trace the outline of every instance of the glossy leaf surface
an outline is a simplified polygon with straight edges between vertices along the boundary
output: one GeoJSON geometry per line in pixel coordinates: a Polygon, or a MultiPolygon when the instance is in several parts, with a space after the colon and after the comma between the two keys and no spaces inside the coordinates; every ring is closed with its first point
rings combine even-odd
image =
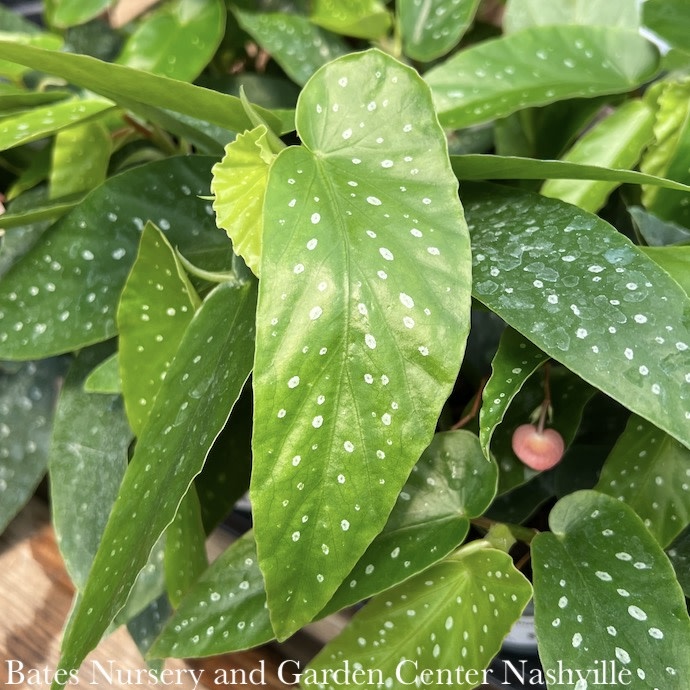
{"type": "Polygon", "coordinates": [[[51,23],[58,27],[64,28],[82,24],[96,17],[107,9],[115,0],[45,0],[51,23]]]}
{"type": "Polygon", "coordinates": [[[690,246],[681,246],[677,247],[644,247],[643,252],[672,276],[681,287],[690,298],[690,246]]]}
{"type": "Polygon", "coordinates": [[[441,408],[456,378],[468,327],[469,247],[455,180],[447,162],[445,136],[434,120],[429,92],[416,73],[376,50],[339,59],[320,71],[303,91],[297,111],[298,132],[304,145],[283,150],[272,165],[264,208],[264,233],[257,332],[262,347],[257,353],[254,378],[255,410],[252,492],[259,557],[266,582],[273,624],[279,637],[288,635],[315,615],[324,606],[383,525],[411,469],[430,440],[441,408]]]}
{"type": "Polygon", "coordinates": [[[633,415],[603,467],[597,489],[631,506],[662,547],[666,547],[690,522],[690,451],[675,440],[648,422],[633,415]]]}
{"type": "Polygon", "coordinates": [[[566,26],[550,26],[534,28],[476,45],[460,52],[424,75],[431,88],[440,121],[446,127],[460,128],[505,116],[522,108],[541,105],[568,98],[591,97],[602,94],[624,92],[650,79],[658,69],[658,54],[653,45],[634,32],[618,28],[566,26]]]}
{"type": "Polygon", "coordinates": [[[573,494],[561,500],[552,511],[549,520],[552,532],[537,535],[532,543],[536,627],[539,633],[539,653],[545,668],[556,669],[567,652],[571,668],[594,669],[598,660],[614,660],[631,687],[660,688],[682,687],[679,683],[690,671],[690,624],[683,595],[668,559],[640,520],[628,506],[608,496],[588,491],[573,494]],[[655,587],[649,586],[651,576],[655,587]]]}
{"type": "Polygon", "coordinates": [[[172,521],[179,505],[195,475],[200,472],[211,444],[224,425],[250,371],[254,337],[255,287],[250,285],[237,288],[226,283],[219,286],[208,296],[189,327],[162,387],[156,405],[137,445],[134,456],[127,469],[118,498],[107,525],[81,600],[65,635],[61,668],[77,668],[125,603],[137,574],[145,564],[152,549],[165,529],[172,521]],[[221,320],[227,325],[226,333],[219,334],[216,327],[221,320]],[[185,389],[179,386],[180,379],[187,382],[185,389]]]}
{"type": "Polygon", "coordinates": [[[545,352],[595,386],[690,447],[690,393],[687,389],[690,335],[690,301],[678,284],[616,230],[596,217],[561,202],[520,191],[485,185],[463,185],[463,192],[474,250],[474,295],[545,352]]]}
{"type": "Polygon", "coordinates": [[[313,0],[310,20],[315,24],[327,30],[348,36],[369,39],[376,39],[384,36],[391,24],[391,16],[387,10],[384,3],[379,0],[354,0],[344,3],[339,0],[313,0]]]}

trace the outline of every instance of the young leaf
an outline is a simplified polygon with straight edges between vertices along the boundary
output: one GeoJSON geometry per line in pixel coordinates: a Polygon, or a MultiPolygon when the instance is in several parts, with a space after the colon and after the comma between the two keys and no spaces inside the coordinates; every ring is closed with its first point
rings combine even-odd
{"type": "Polygon", "coordinates": [[[141,231],[147,219],[153,220],[173,243],[192,260],[212,269],[222,266],[230,252],[227,240],[213,227],[211,206],[197,197],[208,192],[210,159],[203,157],[177,157],[135,168],[110,179],[47,231],[33,248],[4,275],[0,301],[0,358],[23,359],[69,351],[112,337],[116,333],[115,314],[120,293],[133,263],[141,231]]]}
{"type": "Polygon", "coordinates": [[[391,24],[391,16],[381,0],[351,0],[347,3],[340,2],[340,0],[313,0],[310,18],[311,22],[325,29],[339,34],[366,39],[377,39],[385,35],[391,24]]]}
{"type": "Polygon", "coordinates": [[[13,371],[7,371],[0,362],[0,534],[30,499],[47,468],[55,400],[57,396],[61,379],[67,368],[68,360],[64,357],[22,364],[13,371]]]}
{"type": "Polygon", "coordinates": [[[403,42],[403,49],[406,56],[418,61],[429,62],[446,54],[458,43],[470,25],[479,6],[479,0],[399,0],[398,7],[400,26],[403,42]]]}
{"type": "MultiPolygon", "coordinates": [[[[690,673],[690,624],[683,595],[668,559],[630,507],[608,496],[590,491],[581,491],[562,499],[551,512],[549,523],[553,533],[541,533],[532,542],[534,581],[535,615],[540,657],[545,669],[557,669],[559,664],[576,669],[595,669],[603,663],[615,664],[622,680],[632,687],[657,688],[676,688],[690,673]],[[650,588],[650,576],[655,584],[650,588]]],[[[580,687],[585,688],[586,682],[575,678],[580,687]]]]}
{"type": "Polygon", "coordinates": [[[116,352],[96,366],[89,374],[84,381],[84,391],[91,393],[117,394],[121,393],[121,384],[118,363],[118,353],[116,352]]]}
{"type": "Polygon", "coordinates": [[[447,127],[460,128],[496,119],[526,107],[542,105],[563,99],[629,91],[653,77],[659,66],[658,52],[652,44],[635,32],[619,28],[568,26],[533,27],[495,40],[486,41],[457,53],[444,63],[429,70],[424,77],[430,86],[441,124],[447,127]]]}
{"type": "Polygon", "coordinates": [[[223,38],[227,13],[223,0],[173,0],[164,4],[137,24],[136,28],[127,40],[121,53],[117,59],[117,63],[183,81],[193,81],[210,61],[223,38]]]}
{"type": "Polygon", "coordinates": [[[517,190],[486,185],[468,184],[462,186],[474,249],[474,295],[545,352],[596,387],[690,447],[690,393],[687,389],[687,350],[690,344],[687,316],[690,302],[680,286],[620,233],[599,218],[564,203],[517,190]]]}
{"type": "Polygon", "coordinates": [[[605,3],[598,0],[550,0],[546,4],[541,0],[508,0],[503,18],[503,28],[506,33],[513,33],[534,26],[559,25],[582,25],[616,27],[626,28],[635,31],[639,28],[639,4],[637,0],[609,0],[605,3]]]}
{"type": "Polygon", "coordinates": [[[469,245],[455,183],[447,158],[445,137],[434,117],[429,91],[415,72],[376,50],[341,58],[322,69],[303,90],[297,110],[298,131],[304,146],[284,149],[272,164],[264,208],[264,227],[257,337],[263,343],[255,362],[254,464],[252,490],[258,552],[266,582],[272,621],[279,638],[288,635],[319,613],[383,525],[407,476],[433,434],[440,410],[456,379],[469,323],[469,245]]]}
{"type": "Polygon", "coordinates": [[[208,296],[190,324],[164,382],[149,420],[138,442],[134,456],[129,465],[77,609],[66,631],[60,668],[77,668],[90,650],[94,648],[111,621],[125,603],[137,574],[146,563],[149,554],[165,529],[172,521],[179,505],[195,475],[200,472],[209,449],[225,422],[250,372],[253,353],[256,288],[252,285],[237,287],[226,283],[220,285],[208,296]],[[224,322],[223,332],[219,333],[216,326],[224,322]],[[187,382],[184,388],[179,387],[180,380],[187,382]]]}
{"type": "Polygon", "coordinates": [[[121,295],[117,311],[119,338],[118,362],[127,416],[136,435],[140,436],[152,409],[159,390],[177,350],[179,343],[199,304],[199,299],[184,271],[174,250],[160,230],[149,221],[142,232],[137,256],[121,295]]]}
{"type": "Polygon", "coordinates": [[[106,523],[120,486],[127,464],[127,454],[132,438],[120,396],[91,394],[84,391],[84,382],[88,374],[113,349],[109,343],[92,348],[82,350],[73,362],[61,393],[55,415],[49,461],[51,493],[52,518],[60,551],[72,581],[79,590],[83,588],[106,523]]]}
{"type": "Polygon", "coordinates": [[[232,241],[234,252],[243,258],[245,262],[255,275],[259,276],[259,264],[261,255],[263,220],[263,207],[269,170],[275,156],[267,140],[267,130],[263,124],[254,129],[237,136],[235,140],[226,146],[224,158],[212,168],[213,179],[211,185],[211,191],[215,198],[213,204],[217,225],[226,231],[232,241]]]}
{"type": "MultiPolygon", "coordinates": [[[[310,664],[302,677],[302,683],[313,684],[327,670],[326,678],[333,679],[332,672],[349,666],[371,672],[369,687],[398,687],[415,684],[424,669],[438,669],[437,684],[472,689],[486,677],[481,673],[501,647],[503,640],[531,597],[531,586],[505,553],[486,547],[486,542],[473,542],[414,578],[374,598],[351,622],[340,635],[330,642],[310,664]]],[[[340,685],[331,679],[320,687],[334,690],[340,685]]]]}
{"type": "Polygon", "coordinates": [[[46,8],[48,17],[51,24],[57,27],[63,28],[72,27],[76,25],[83,24],[96,17],[103,12],[112,4],[114,4],[114,0],[46,0],[46,8]]]}
{"type": "Polygon", "coordinates": [[[599,482],[595,488],[630,505],[641,518],[662,547],[666,547],[690,522],[690,451],[675,440],[648,422],[633,415],[603,467],[599,482]]]}
{"type": "Polygon", "coordinates": [[[496,428],[501,422],[512,401],[529,377],[548,359],[547,355],[519,333],[511,328],[507,328],[502,335],[498,350],[492,362],[492,373],[483,391],[479,422],[479,437],[482,450],[487,458],[491,458],[489,448],[492,436],[496,428]]]}
{"type": "MultiPolygon", "coordinates": [[[[654,112],[643,100],[630,100],[595,125],[577,141],[574,146],[562,157],[566,162],[583,163],[617,169],[635,167],[643,151],[653,138],[654,112]]],[[[616,182],[610,183],[590,181],[584,182],[574,182],[570,180],[549,180],[542,185],[541,194],[551,198],[558,198],[592,212],[598,211],[605,203],[610,193],[617,186],[616,182]]]]}

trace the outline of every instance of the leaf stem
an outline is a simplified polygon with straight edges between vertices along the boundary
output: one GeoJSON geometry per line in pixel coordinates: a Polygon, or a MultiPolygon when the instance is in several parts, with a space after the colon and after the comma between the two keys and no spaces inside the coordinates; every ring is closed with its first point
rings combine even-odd
{"type": "Polygon", "coordinates": [[[477,392],[474,398],[472,406],[469,412],[458,421],[451,426],[451,430],[456,430],[463,427],[477,415],[481,403],[483,391],[489,378],[484,376],[481,381],[477,392]]]}
{"type": "Polygon", "coordinates": [[[480,517],[474,518],[470,521],[472,525],[488,532],[494,525],[504,524],[510,531],[517,540],[529,545],[532,540],[539,532],[538,530],[514,524],[498,522],[482,516],[480,517]]]}

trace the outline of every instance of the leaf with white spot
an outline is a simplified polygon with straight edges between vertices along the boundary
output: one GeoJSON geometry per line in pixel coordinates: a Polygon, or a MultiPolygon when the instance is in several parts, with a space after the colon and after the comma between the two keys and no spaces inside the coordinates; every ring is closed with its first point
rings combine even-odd
{"type": "MultiPolygon", "coordinates": [[[[638,162],[643,151],[653,138],[652,126],[654,121],[653,109],[642,100],[630,100],[588,130],[563,157],[566,162],[582,163],[617,169],[633,168],[638,162]]],[[[618,186],[616,182],[611,182],[560,180],[547,180],[542,187],[541,192],[544,196],[560,199],[592,212],[599,210],[605,203],[610,193],[618,186]]]]}
{"type": "Polygon", "coordinates": [[[303,90],[297,110],[298,131],[304,146],[283,149],[271,167],[265,205],[257,338],[262,344],[255,359],[254,464],[252,486],[256,538],[274,626],[279,637],[289,635],[321,610],[383,526],[410,471],[432,438],[440,411],[457,377],[469,324],[469,245],[455,181],[447,159],[445,136],[434,117],[429,91],[415,72],[376,50],[341,58],[322,69],[303,90]]]}
{"type": "MultiPolygon", "coordinates": [[[[608,496],[590,490],[572,494],[561,500],[551,512],[549,522],[552,532],[538,534],[531,543],[534,580],[535,620],[541,661],[545,669],[557,669],[559,664],[571,669],[596,669],[597,665],[614,663],[630,687],[667,689],[682,687],[683,679],[690,677],[690,623],[684,597],[668,559],[656,541],[630,507],[608,496]]],[[[577,679],[574,687],[588,687],[577,679]]]]}
{"type": "Polygon", "coordinates": [[[391,24],[391,15],[381,0],[349,0],[346,4],[340,0],[313,0],[310,18],[311,22],[327,30],[343,35],[367,39],[375,39],[383,37],[387,32],[391,24]]]}
{"type": "Polygon", "coordinates": [[[84,381],[84,390],[90,393],[97,393],[116,394],[121,393],[121,385],[118,362],[118,354],[116,352],[96,366],[89,374],[84,381]]]}
{"type": "Polygon", "coordinates": [[[248,532],[224,552],[199,578],[192,589],[183,600],[150,650],[149,656],[153,658],[166,657],[182,658],[207,656],[246,649],[268,642],[274,638],[267,607],[262,575],[258,565],[253,532],[248,532]]]}
{"type": "Polygon", "coordinates": [[[233,251],[243,258],[248,267],[258,276],[262,242],[263,208],[269,171],[271,164],[275,157],[267,139],[267,129],[263,124],[250,131],[238,135],[235,140],[226,146],[224,158],[212,168],[213,179],[211,185],[211,191],[214,196],[213,208],[216,214],[217,225],[226,231],[233,243],[233,251]]]}
{"type": "Polygon", "coordinates": [[[595,488],[630,505],[641,518],[660,544],[665,548],[690,522],[690,450],[648,422],[633,415],[603,467],[599,482],[595,488]]]}
{"type": "Polygon", "coordinates": [[[480,0],[399,0],[398,8],[400,27],[405,55],[415,60],[427,62],[445,55],[459,42],[473,20],[480,0]]]}
{"type": "Polygon", "coordinates": [[[127,39],[121,52],[117,59],[117,63],[183,81],[193,81],[210,62],[224,35],[227,12],[223,0],[173,0],[163,4],[136,24],[135,30],[127,39]]]}
{"type": "Polygon", "coordinates": [[[460,430],[436,434],[416,465],[402,490],[383,530],[374,540],[319,616],[323,616],[368,598],[405,580],[445,557],[465,539],[470,525],[469,520],[482,514],[490,504],[496,491],[498,469],[493,462],[487,462],[480,449],[477,437],[469,432],[460,430]]]}
{"type": "MultiPolygon", "coordinates": [[[[309,683],[310,671],[319,677],[326,669],[334,671],[345,667],[371,669],[378,675],[367,685],[371,687],[396,687],[415,684],[415,677],[425,669],[448,669],[449,679],[442,683],[458,688],[474,688],[481,680],[481,673],[499,650],[503,640],[531,597],[531,586],[521,573],[514,568],[511,558],[505,553],[486,547],[486,542],[473,542],[414,578],[374,598],[350,623],[341,634],[329,643],[309,665],[302,678],[302,684],[309,683]],[[466,670],[456,675],[454,671],[458,666],[466,670]]],[[[333,690],[340,684],[328,681],[323,687],[333,690]]]]}
{"type": "Polygon", "coordinates": [[[168,240],[156,226],[149,222],[143,230],[136,259],[122,291],[117,311],[119,338],[118,362],[125,406],[133,430],[138,437],[145,426],[159,390],[177,350],[179,343],[199,304],[199,299],[168,240]]]}
{"type": "Polygon", "coordinates": [[[255,13],[234,9],[236,16],[241,27],[250,34],[263,49],[267,51],[293,81],[303,86],[317,69],[348,51],[346,43],[340,37],[313,24],[306,17],[290,14],[263,12],[255,13]]]}
{"type": "Polygon", "coordinates": [[[690,378],[690,300],[677,283],[625,237],[601,219],[562,202],[515,189],[479,184],[465,184],[462,189],[474,250],[473,290],[475,297],[556,360],[594,386],[690,447],[690,393],[687,383],[690,378]]]}
{"type": "Polygon", "coordinates": [[[88,652],[94,648],[116,614],[124,606],[135,579],[164,530],[172,521],[179,505],[194,478],[200,471],[211,445],[225,423],[242,389],[251,369],[253,353],[256,287],[249,284],[238,287],[225,283],[220,285],[205,299],[186,332],[125,474],[118,497],[108,522],[80,601],[65,634],[60,667],[67,669],[78,668],[88,652]],[[219,333],[218,323],[224,325],[219,333]]]}
{"type": "Polygon", "coordinates": [[[112,351],[112,344],[103,344],[81,351],[72,364],[59,398],[54,421],[49,463],[51,494],[52,519],[59,548],[72,581],[79,590],[83,588],[126,468],[132,434],[125,415],[121,397],[116,395],[91,394],[84,390],[84,382],[89,372],[112,351]]]}
{"type": "Polygon", "coordinates": [[[541,0],[508,0],[503,18],[503,26],[505,33],[513,33],[532,26],[562,25],[566,24],[617,27],[635,30],[639,29],[639,0],[608,0],[604,3],[599,0],[550,0],[545,3],[541,0]]]}
{"type": "Polygon", "coordinates": [[[656,48],[636,32],[618,28],[571,26],[548,26],[527,29],[518,33],[483,42],[457,53],[446,61],[425,73],[425,79],[431,87],[440,121],[446,127],[461,128],[500,118],[527,107],[538,106],[569,98],[588,97],[629,91],[652,78],[658,70],[659,58],[656,48]]]}
{"type": "Polygon", "coordinates": [[[0,534],[29,500],[45,473],[47,467],[54,406],[62,377],[69,362],[64,358],[25,363],[17,366],[16,370],[7,370],[0,364],[0,534]]]}
{"type": "Polygon", "coordinates": [[[0,120],[0,150],[5,150],[49,136],[64,129],[90,120],[114,108],[113,104],[102,99],[90,99],[86,100],[74,99],[54,104],[50,104],[0,120]]]}
{"type": "Polygon", "coordinates": [[[162,229],[168,240],[193,262],[211,270],[227,267],[231,253],[228,241],[213,225],[211,204],[197,197],[208,192],[212,158],[190,156],[172,158],[140,166],[112,178],[88,195],[86,199],[47,231],[35,246],[3,276],[3,289],[0,293],[0,357],[7,359],[25,359],[69,351],[110,338],[116,333],[116,310],[120,294],[134,261],[141,233],[147,220],[151,219],[162,229]]]}
{"type": "Polygon", "coordinates": [[[519,333],[511,328],[507,328],[502,334],[498,349],[492,363],[492,373],[483,391],[479,422],[479,437],[482,450],[487,458],[491,457],[489,447],[493,433],[502,420],[511,403],[529,377],[548,359],[547,355],[519,333]]]}

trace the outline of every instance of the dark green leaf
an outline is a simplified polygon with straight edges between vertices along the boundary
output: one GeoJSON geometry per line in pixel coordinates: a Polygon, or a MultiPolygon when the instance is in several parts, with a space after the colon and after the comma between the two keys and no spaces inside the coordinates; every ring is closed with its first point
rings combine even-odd
{"type": "Polygon", "coordinates": [[[644,25],[671,45],[685,51],[689,48],[687,39],[690,31],[690,16],[687,11],[687,3],[683,0],[647,0],[642,5],[644,25]]]}
{"type": "Polygon", "coordinates": [[[670,546],[666,552],[675,570],[679,582],[684,591],[686,597],[690,599],[690,528],[687,528],[670,546]]]}
{"type": "MultiPolygon", "coordinates": [[[[127,623],[127,628],[130,635],[135,642],[142,655],[146,656],[151,646],[163,628],[172,611],[170,603],[167,597],[163,595],[149,604],[143,611],[127,623]]],[[[164,666],[162,661],[149,661],[147,666],[155,672],[160,673],[164,666]]]]}
{"type": "Polygon", "coordinates": [[[31,108],[36,106],[63,100],[72,95],[68,90],[29,91],[10,84],[0,83],[0,110],[5,111],[23,108],[31,108]]]}
{"type": "Polygon", "coordinates": [[[2,228],[6,231],[26,226],[45,221],[55,221],[77,205],[83,199],[82,194],[67,200],[57,200],[50,202],[44,202],[44,205],[38,205],[23,211],[19,211],[15,213],[10,212],[2,215],[2,228]]]}
{"type": "Polygon", "coordinates": [[[690,230],[681,226],[671,222],[663,221],[653,214],[646,212],[642,207],[636,206],[630,206],[628,210],[643,241],[647,244],[653,247],[681,243],[690,243],[690,230]]]}

